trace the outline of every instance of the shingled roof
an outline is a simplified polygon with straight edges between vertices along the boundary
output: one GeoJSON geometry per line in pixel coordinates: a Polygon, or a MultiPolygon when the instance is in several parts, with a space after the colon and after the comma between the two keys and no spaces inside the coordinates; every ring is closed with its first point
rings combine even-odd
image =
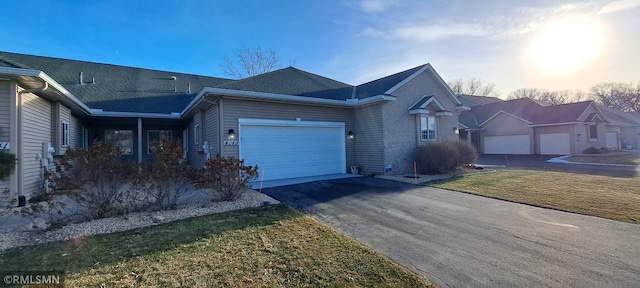
{"type": "Polygon", "coordinates": [[[391,75],[372,81],[356,86],[355,94],[355,98],[362,99],[383,94],[387,91],[413,74],[428,64],[424,64],[395,74],[391,75]]]}
{"type": "Polygon", "coordinates": [[[237,80],[124,66],[4,52],[0,52],[0,67],[22,68],[43,71],[89,107],[93,109],[114,112],[153,113],[168,114],[174,112],[181,112],[203,88],[208,87],[296,96],[341,100],[356,98],[362,99],[383,94],[427,65],[422,65],[379,79],[356,86],[351,85],[292,67],[288,67],[248,78],[237,80]]]}
{"type": "Polygon", "coordinates": [[[285,95],[301,96],[340,100],[351,98],[353,91],[353,86],[321,76],[292,67],[289,67],[235,81],[226,83],[218,86],[215,88],[221,88],[237,90],[269,93],[285,95]]]}
{"type": "Polygon", "coordinates": [[[228,79],[131,67],[64,59],[20,54],[5,52],[0,52],[0,66],[18,68],[32,69],[42,71],[54,79],[66,89],[92,109],[101,109],[108,111],[150,113],[162,113],[181,112],[202,88],[216,86],[233,80],[228,79]],[[82,83],[80,83],[80,75],[82,71],[82,83]]]}

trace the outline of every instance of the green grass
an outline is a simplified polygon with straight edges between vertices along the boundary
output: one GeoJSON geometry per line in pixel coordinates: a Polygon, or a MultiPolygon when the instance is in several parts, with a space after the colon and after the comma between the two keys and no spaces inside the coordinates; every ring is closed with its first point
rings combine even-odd
{"type": "Polygon", "coordinates": [[[509,169],[501,169],[494,173],[471,174],[463,177],[431,184],[430,186],[451,190],[464,192],[538,206],[600,217],[632,223],[640,223],[640,177],[625,178],[558,172],[531,170],[509,169]]]}
{"type": "Polygon", "coordinates": [[[4,270],[66,270],[67,276],[65,284],[69,287],[103,286],[112,287],[134,286],[189,287],[272,287],[276,286],[305,287],[329,286],[334,287],[352,286],[371,287],[427,287],[432,286],[427,280],[409,271],[370,249],[303,214],[285,206],[269,206],[198,217],[155,226],[117,233],[84,237],[80,239],[9,249],[0,254],[0,266],[4,270]]]}
{"type": "Polygon", "coordinates": [[[563,159],[572,162],[593,163],[612,164],[616,164],[633,165],[640,166],[640,153],[607,153],[603,154],[585,155],[573,156],[563,159]]]}

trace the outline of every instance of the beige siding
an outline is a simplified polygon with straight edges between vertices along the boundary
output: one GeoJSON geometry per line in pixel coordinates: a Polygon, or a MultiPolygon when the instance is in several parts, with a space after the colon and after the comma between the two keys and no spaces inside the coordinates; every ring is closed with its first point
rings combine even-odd
{"type": "Polygon", "coordinates": [[[52,138],[51,127],[52,112],[51,103],[33,94],[23,94],[23,101],[22,130],[23,134],[22,139],[22,155],[21,159],[23,170],[23,184],[22,195],[29,197],[40,191],[43,181],[43,170],[39,161],[36,156],[42,154],[42,142],[51,142],[52,138]]]}
{"type": "MultiPolygon", "coordinates": [[[[53,119],[51,128],[52,134],[53,143],[55,150],[55,155],[64,155],[68,146],[62,145],[62,140],[63,136],[62,129],[62,123],[64,122],[69,123],[70,135],[72,134],[71,123],[71,112],[69,108],[63,105],[59,102],[55,102],[51,104],[52,108],[52,115],[53,119]]],[[[69,141],[69,145],[72,145],[73,142],[69,141]]]]}
{"type": "Polygon", "coordinates": [[[82,128],[79,121],[77,117],[70,115],[70,134],[69,147],[75,148],[82,147],[81,140],[81,130],[82,128]]]}
{"type": "Polygon", "coordinates": [[[413,173],[414,151],[420,143],[417,116],[409,114],[409,109],[424,96],[435,96],[447,111],[451,112],[452,116],[436,116],[436,140],[451,140],[459,138],[452,129],[458,125],[458,117],[455,109],[456,103],[448,93],[447,88],[429,71],[424,71],[391,93],[397,97],[396,101],[387,103],[382,106],[382,116],[384,135],[383,142],[384,148],[384,164],[393,166],[392,174],[402,174],[413,173]]]}
{"type": "Polygon", "coordinates": [[[199,111],[194,114],[192,121],[189,124],[189,133],[189,146],[188,157],[190,165],[194,167],[202,167],[206,156],[202,150],[203,140],[201,135],[198,145],[194,142],[196,132],[194,129],[196,125],[200,124],[199,130],[202,131],[204,126],[202,122],[202,113],[199,111]]]}
{"type": "MultiPolygon", "coordinates": [[[[238,119],[258,119],[281,120],[295,120],[299,118],[304,121],[345,122],[345,131],[353,131],[357,140],[359,134],[355,129],[353,110],[348,108],[324,107],[299,105],[293,104],[259,102],[253,101],[224,99],[222,104],[223,110],[223,122],[222,131],[226,133],[229,128],[239,132],[238,119]]],[[[353,141],[347,140],[346,145],[346,160],[347,166],[355,165],[354,145],[353,141]]],[[[222,146],[222,155],[238,157],[238,146],[222,146]]],[[[227,135],[221,135],[220,140],[224,139],[227,135]]]]}
{"type": "MultiPolygon", "coordinates": [[[[500,113],[485,124],[483,126],[485,130],[481,131],[480,141],[481,145],[479,151],[484,151],[484,136],[496,136],[519,135],[529,135],[531,149],[534,150],[535,144],[534,146],[533,128],[529,128],[529,124],[519,119],[504,113],[500,113]]],[[[536,151],[530,151],[531,155],[536,151]]]]}
{"type": "Polygon", "coordinates": [[[203,130],[204,140],[209,142],[210,148],[209,150],[211,157],[215,157],[215,156],[219,151],[220,146],[219,127],[218,106],[214,105],[207,109],[204,113],[204,121],[206,129],[203,130]]]}
{"type": "Polygon", "coordinates": [[[9,97],[10,93],[9,94],[10,85],[9,81],[0,81],[0,142],[9,142],[10,132],[10,101],[9,97]]]}
{"type": "Polygon", "coordinates": [[[355,123],[356,127],[354,140],[356,148],[355,159],[355,165],[360,166],[361,174],[367,175],[373,173],[380,174],[384,172],[384,153],[383,134],[382,109],[381,104],[355,108],[355,123]]]}
{"type": "MultiPolygon", "coordinates": [[[[10,81],[0,81],[0,142],[10,142],[10,102],[10,81]]],[[[4,207],[10,203],[11,197],[2,192],[9,190],[10,183],[9,182],[9,178],[4,180],[0,180],[0,208],[4,207]]],[[[4,150],[5,152],[9,152],[8,150],[4,150]]]]}

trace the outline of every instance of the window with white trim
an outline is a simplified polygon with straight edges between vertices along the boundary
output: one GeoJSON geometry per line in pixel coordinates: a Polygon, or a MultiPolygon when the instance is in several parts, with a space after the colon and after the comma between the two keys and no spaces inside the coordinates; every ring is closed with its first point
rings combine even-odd
{"type": "Polygon", "coordinates": [[[133,134],[132,130],[105,130],[105,142],[113,144],[113,145],[122,149],[124,155],[129,155],[133,154],[133,134]]]}
{"type": "Polygon", "coordinates": [[[432,141],[436,140],[437,135],[436,134],[436,117],[432,116],[421,115],[420,118],[420,140],[423,141],[432,141]]]}
{"type": "Polygon", "coordinates": [[[597,124],[591,124],[589,125],[588,126],[588,135],[589,140],[590,140],[594,141],[598,139],[597,130],[597,124]]]}
{"type": "Polygon", "coordinates": [[[197,145],[200,143],[200,125],[199,123],[194,125],[194,144],[197,145]]]}
{"type": "Polygon", "coordinates": [[[65,121],[61,121],[61,145],[64,147],[68,147],[69,145],[70,139],[69,122],[65,121]]]}
{"type": "Polygon", "coordinates": [[[148,149],[148,154],[152,154],[154,153],[153,148],[154,143],[157,142],[162,142],[163,140],[172,141],[172,131],[168,130],[149,130],[148,133],[148,139],[147,143],[148,149]]]}

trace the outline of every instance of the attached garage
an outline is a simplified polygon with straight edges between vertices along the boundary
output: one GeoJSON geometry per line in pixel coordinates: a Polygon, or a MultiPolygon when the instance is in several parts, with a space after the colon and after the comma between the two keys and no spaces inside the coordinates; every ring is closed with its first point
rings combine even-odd
{"type": "Polygon", "coordinates": [[[244,160],[247,165],[258,165],[260,174],[264,176],[264,180],[271,180],[304,177],[342,173],[346,173],[345,130],[345,124],[341,122],[284,121],[278,120],[246,119],[239,119],[239,157],[244,160]]]}
{"type": "Polygon", "coordinates": [[[606,135],[606,146],[608,149],[612,149],[615,150],[619,149],[618,140],[618,136],[617,132],[607,132],[606,135]]]}
{"type": "Polygon", "coordinates": [[[507,136],[484,136],[484,154],[520,154],[524,155],[531,154],[530,135],[509,135],[507,136]]]}
{"type": "Polygon", "coordinates": [[[571,144],[570,137],[569,133],[548,133],[539,135],[540,146],[540,155],[571,155],[571,144]]]}

